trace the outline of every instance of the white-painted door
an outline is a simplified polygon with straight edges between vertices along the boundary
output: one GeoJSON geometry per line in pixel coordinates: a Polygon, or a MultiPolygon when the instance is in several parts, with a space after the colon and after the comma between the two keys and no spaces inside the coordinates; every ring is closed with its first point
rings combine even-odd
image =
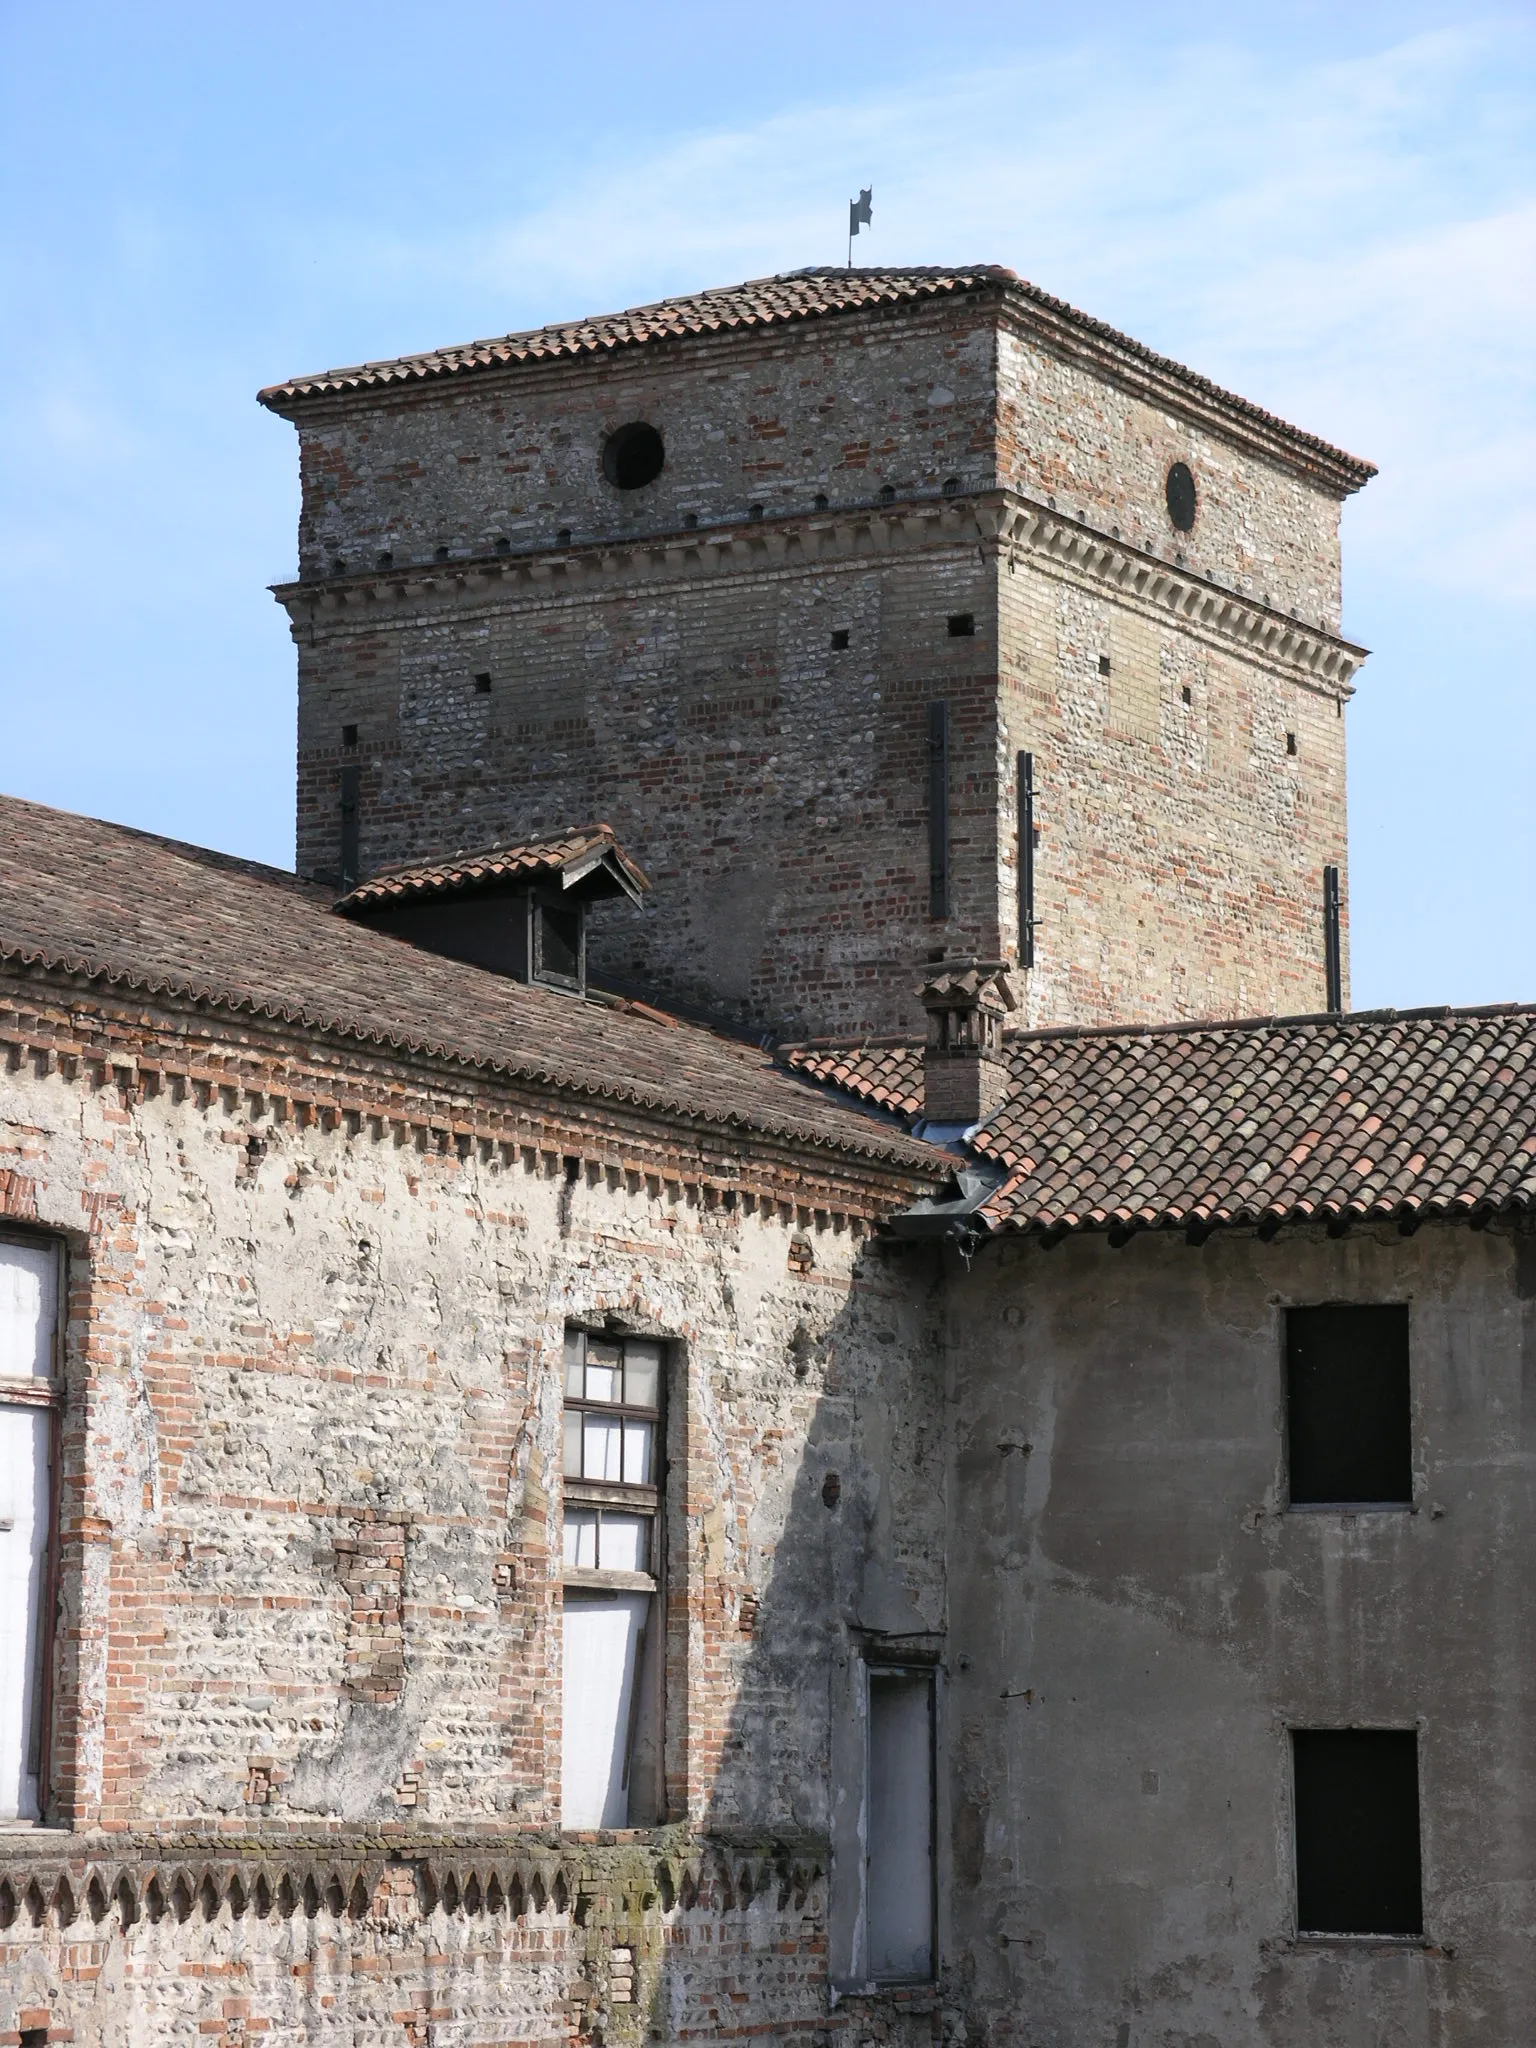
{"type": "Polygon", "coordinates": [[[39,1657],[42,1651],[41,1608],[45,1587],[51,1505],[49,1498],[49,1410],[32,1406],[0,1405],[0,1821],[39,1818],[39,1657]]]}
{"type": "Polygon", "coordinates": [[[626,1827],[629,1813],[628,1765],[650,1595],[640,1592],[605,1595],[567,1589],[564,1596],[564,1620],[562,1823],[566,1829],[626,1827]]]}

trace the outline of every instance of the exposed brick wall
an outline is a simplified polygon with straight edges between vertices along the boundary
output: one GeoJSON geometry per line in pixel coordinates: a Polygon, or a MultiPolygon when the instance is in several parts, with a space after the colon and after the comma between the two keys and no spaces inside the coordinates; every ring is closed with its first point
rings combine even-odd
{"type": "Polygon", "coordinates": [[[14,1994],[102,2048],[159,2040],[175,2014],[205,2034],[382,2041],[638,2040],[663,2011],[673,2035],[827,2024],[825,1910],[832,1702],[802,1685],[857,1616],[870,1528],[902,1528],[901,1582],[932,1617],[943,1612],[939,1463],[893,1475],[877,1389],[912,1373],[935,1400],[931,1307],[869,1239],[872,1215],[911,1198],[917,1183],[765,1148],[762,1161],[700,1134],[392,1060],[343,1054],[243,1018],[238,1036],[167,1010],[87,1005],[76,991],[25,979],[0,998],[0,1164],[18,1216],[67,1237],[71,1264],[52,1812],[76,1834],[0,1844],[0,2034],[14,1994]],[[626,1877],[558,1837],[561,1727],[559,1443],[564,1326],[613,1315],[674,1345],[668,1449],[667,1791],[676,1824],[644,1836],[626,1877]],[[820,1493],[834,1460],[843,1493],[834,1511],[820,1493]]]}
{"type": "Polygon", "coordinates": [[[1070,569],[1023,559],[1002,580],[1001,915],[1005,951],[1017,944],[1017,798],[1012,759],[1022,749],[1035,755],[1037,966],[1023,982],[1027,1025],[1310,1012],[1325,1007],[1322,869],[1331,862],[1347,872],[1343,698],[1335,689],[1234,649],[1102,589],[1070,569]]]}
{"type": "Polygon", "coordinates": [[[1150,1019],[1170,1011],[1309,1009],[1321,1001],[1321,867],[1343,859],[1343,705],[1360,652],[1338,642],[1338,487],[1281,457],[1258,430],[1150,395],[1109,362],[1068,354],[971,303],[629,353],[408,394],[374,393],[304,409],[303,580],[285,589],[300,657],[298,864],[308,873],[336,872],[342,766],[360,767],[363,869],[606,817],[657,882],[644,910],[606,912],[593,937],[595,969],[787,1034],[919,1028],[914,983],[930,955],[1009,952],[1017,943],[1013,753],[1035,744],[1046,829],[1038,971],[1024,998],[1028,1022],[1150,1019]],[[926,706],[951,703],[952,916],[928,917],[926,706]],[[669,464],[655,484],[630,495],[603,483],[597,458],[610,427],[645,414],[665,429],[669,464]],[[1190,462],[1200,496],[1193,533],[1172,529],[1162,487],[1171,460],[1190,462]],[[954,613],[976,617],[975,638],[947,638],[954,613]]]}
{"type": "Polygon", "coordinates": [[[745,518],[756,504],[767,518],[811,509],[818,492],[837,505],[874,500],[882,488],[936,492],[949,477],[991,482],[994,330],[982,308],[960,301],[747,336],[721,336],[473,380],[473,388],[382,394],[305,412],[300,560],[304,576],[329,575],[338,556],[352,570],[372,568],[385,550],[397,566],[433,561],[441,547],[455,556],[490,554],[501,539],[517,550],[552,547],[566,528],[578,544],[680,529],[690,514],[704,527],[745,518]],[[621,494],[603,480],[599,458],[608,433],[636,419],[652,422],[665,438],[667,465],[655,484],[621,494]]]}

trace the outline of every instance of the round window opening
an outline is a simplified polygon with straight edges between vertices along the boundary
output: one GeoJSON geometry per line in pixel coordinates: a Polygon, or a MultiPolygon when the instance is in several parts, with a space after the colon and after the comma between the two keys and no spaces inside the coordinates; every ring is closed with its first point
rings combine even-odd
{"type": "Polygon", "coordinates": [[[1174,463],[1168,471],[1166,482],[1166,498],[1169,515],[1173,525],[1179,532],[1188,532],[1194,527],[1197,505],[1197,495],[1195,482],[1189,466],[1180,460],[1174,463]]]}
{"type": "Polygon", "coordinates": [[[648,423],[638,422],[621,427],[609,436],[603,448],[602,467],[605,478],[618,489],[627,491],[641,488],[651,483],[660,475],[665,463],[665,449],[660,433],[648,423]]]}

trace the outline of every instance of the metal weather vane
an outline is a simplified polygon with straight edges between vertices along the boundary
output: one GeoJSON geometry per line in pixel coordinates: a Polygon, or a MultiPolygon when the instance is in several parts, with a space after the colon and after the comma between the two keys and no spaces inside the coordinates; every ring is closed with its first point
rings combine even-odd
{"type": "Polygon", "coordinates": [[[852,268],[852,240],[858,233],[861,226],[872,227],[872,188],[862,188],[857,199],[850,201],[849,213],[848,268],[852,268]]]}

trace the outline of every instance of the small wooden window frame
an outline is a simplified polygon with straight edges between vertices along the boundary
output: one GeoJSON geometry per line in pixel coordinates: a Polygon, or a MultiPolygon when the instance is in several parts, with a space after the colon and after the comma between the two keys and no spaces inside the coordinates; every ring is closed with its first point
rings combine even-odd
{"type": "MultiPolygon", "coordinates": [[[[629,1341],[659,1344],[660,1355],[657,1378],[657,1403],[653,1406],[629,1402],[605,1402],[564,1394],[562,1414],[596,1415],[611,1421],[641,1421],[651,1426],[651,1481],[646,1483],[599,1480],[563,1473],[563,1509],[575,1508],[601,1511],[605,1508],[649,1518],[648,1572],[642,1573],[563,1566],[563,1582],[574,1587],[615,1588],[661,1592],[663,1583],[663,1528],[664,1416],[669,1347],[664,1340],[603,1333],[568,1325],[564,1341],[580,1340],[584,1365],[587,1343],[592,1338],[619,1346],[621,1354],[629,1341]]],[[[562,1388],[566,1360],[562,1356],[562,1388]]]]}

